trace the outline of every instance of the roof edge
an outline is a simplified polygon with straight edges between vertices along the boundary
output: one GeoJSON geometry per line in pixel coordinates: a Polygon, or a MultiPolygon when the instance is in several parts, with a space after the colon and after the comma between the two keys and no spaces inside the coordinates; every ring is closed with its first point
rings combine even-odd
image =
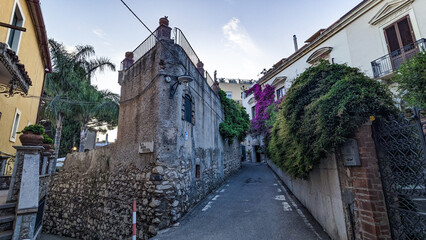
{"type": "Polygon", "coordinates": [[[340,18],[337,21],[327,28],[324,31],[321,35],[310,43],[305,45],[297,51],[291,55],[278,67],[259,79],[257,83],[261,85],[270,80],[280,72],[299,59],[305,55],[314,48],[316,47],[333,36],[345,27],[357,19],[362,14],[378,4],[384,0],[364,0],[361,2],[340,18]]]}
{"type": "Polygon", "coordinates": [[[44,21],[40,5],[40,0],[26,0],[30,13],[36,32],[37,39],[39,43],[39,48],[41,52],[43,62],[44,66],[48,71],[46,72],[51,72],[52,70],[52,66],[51,62],[47,35],[44,21]]]}

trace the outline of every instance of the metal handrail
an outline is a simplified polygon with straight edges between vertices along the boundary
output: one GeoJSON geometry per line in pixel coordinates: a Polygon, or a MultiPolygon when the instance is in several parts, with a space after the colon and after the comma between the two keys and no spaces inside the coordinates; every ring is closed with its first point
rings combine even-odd
{"type": "Polygon", "coordinates": [[[410,59],[414,56],[421,51],[425,51],[426,47],[426,39],[423,38],[415,42],[405,46],[379,58],[371,62],[371,64],[373,71],[374,78],[382,77],[391,73],[395,71],[405,62],[410,59]]]}
{"type": "MultiPolygon", "coordinates": [[[[157,42],[157,37],[158,28],[151,34],[140,44],[132,51],[133,55],[133,63],[137,62],[140,58],[141,58],[153,48],[154,48],[157,42]]],[[[121,61],[120,70],[123,70],[124,68],[124,62],[125,60],[121,61]]],[[[128,65],[126,68],[129,67],[128,65]]]]}
{"type": "Polygon", "coordinates": [[[184,34],[179,28],[175,27],[174,29],[175,43],[176,44],[180,45],[188,56],[189,58],[195,66],[196,66],[199,61],[200,63],[200,60],[189,42],[184,34]]]}

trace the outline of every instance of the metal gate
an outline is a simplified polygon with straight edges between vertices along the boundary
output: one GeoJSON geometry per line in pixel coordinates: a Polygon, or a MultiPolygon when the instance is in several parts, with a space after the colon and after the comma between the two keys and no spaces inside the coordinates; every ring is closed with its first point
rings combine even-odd
{"type": "Polygon", "coordinates": [[[420,111],[414,109],[414,113],[409,119],[402,115],[398,117],[390,117],[387,119],[377,119],[374,123],[374,135],[382,181],[391,231],[392,239],[404,239],[422,240],[426,239],[426,191],[425,187],[426,155],[425,135],[421,120],[420,111]]]}

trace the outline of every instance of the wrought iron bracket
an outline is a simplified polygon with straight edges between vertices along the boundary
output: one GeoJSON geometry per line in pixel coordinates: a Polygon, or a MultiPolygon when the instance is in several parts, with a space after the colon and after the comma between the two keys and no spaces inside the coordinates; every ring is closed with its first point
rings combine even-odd
{"type": "Polygon", "coordinates": [[[170,99],[172,99],[177,90],[178,86],[182,83],[180,81],[176,81],[175,83],[171,85],[170,90],[170,99]]]}

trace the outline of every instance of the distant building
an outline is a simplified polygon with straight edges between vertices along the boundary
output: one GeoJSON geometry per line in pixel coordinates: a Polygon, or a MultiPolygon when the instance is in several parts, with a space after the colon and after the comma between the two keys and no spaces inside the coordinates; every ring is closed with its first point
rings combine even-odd
{"type": "Polygon", "coordinates": [[[226,92],[228,98],[229,98],[234,100],[242,106],[242,101],[244,97],[244,92],[249,89],[254,82],[254,80],[231,79],[224,78],[218,78],[220,79],[215,79],[218,81],[220,89],[221,89],[226,92]]]}
{"type": "Polygon", "coordinates": [[[41,11],[39,0],[23,1],[25,0],[2,0],[0,10],[0,127],[0,159],[2,163],[2,167],[0,175],[4,173],[5,159],[9,159],[14,156],[15,150],[12,145],[20,145],[20,141],[16,132],[20,131],[26,126],[37,122],[40,103],[40,97],[42,93],[46,74],[51,71],[51,64],[46,32],[44,22],[41,11]]]}

